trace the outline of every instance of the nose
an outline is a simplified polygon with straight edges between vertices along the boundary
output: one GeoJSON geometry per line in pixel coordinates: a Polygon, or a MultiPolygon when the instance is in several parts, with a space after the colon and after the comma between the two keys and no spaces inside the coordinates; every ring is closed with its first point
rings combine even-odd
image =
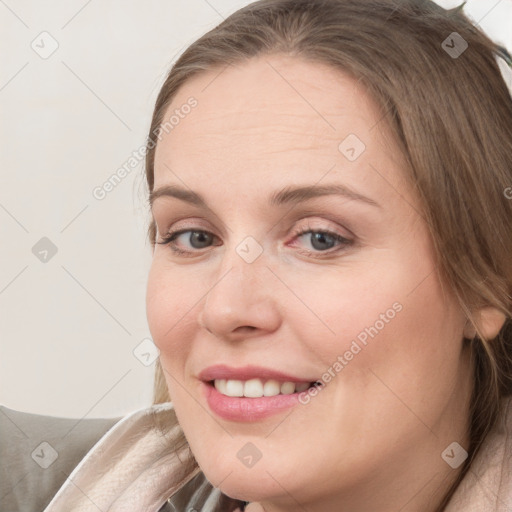
{"type": "Polygon", "coordinates": [[[198,318],[199,325],[218,338],[233,341],[254,337],[258,337],[274,331],[280,326],[281,318],[276,293],[276,278],[269,269],[263,255],[250,263],[246,261],[234,250],[229,250],[230,254],[224,257],[222,267],[212,280],[212,284],[202,304],[198,318]]]}

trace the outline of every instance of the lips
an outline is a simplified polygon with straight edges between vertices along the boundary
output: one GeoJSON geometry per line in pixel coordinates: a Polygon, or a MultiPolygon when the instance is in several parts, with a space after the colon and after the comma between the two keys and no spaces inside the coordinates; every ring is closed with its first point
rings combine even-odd
{"type": "Polygon", "coordinates": [[[299,395],[294,393],[285,395],[280,394],[275,396],[255,398],[237,397],[230,397],[222,394],[213,386],[207,383],[201,383],[203,396],[207,403],[210,410],[220,418],[225,420],[245,423],[263,420],[269,417],[284,411],[292,407],[299,405],[299,395]]]}
{"type": "Polygon", "coordinates": [[[220,379],[245,381],[256,378],[272,380],[276,380],[282,382],[309,383],[317,380],[317,377],[303,377],[290,374],[263,367],[250,365],[244,367],[236,368],[221,364],[207,367],[198,374],[199,379],[205,382],[209,382],[220,379]]]}
{"type": "Polygon", "coordinates": [[[319,379],[294,375],[264,367],[250,365],[238,368],[218,364],[206,368],[199,373],[198,377],[203,381],[201,386],[202,392],[211,411],[219,417],[229,421],[248,422],[263,420],[268,417],[277,414],[300,404],[299,399],[299,394],[296,389],[307,387],[319,379]],[[258,380],[261,386],[262,381],[273,381],[272,387],[281,382],[286,392],[277,395],[273,392],[269,394],[274,396],[256,396],[261,394],[261,389],[256,393],[245,394],[247,384],[253,380],[258,380]],[[228,396],[219,390],[226,392],[225,386],[230,385],[237,387],[243,386],[245,396],[241,396],[240,390],[232,396],[228,396]],[[295,391],[287,388],[295,388],[295,391]]]}

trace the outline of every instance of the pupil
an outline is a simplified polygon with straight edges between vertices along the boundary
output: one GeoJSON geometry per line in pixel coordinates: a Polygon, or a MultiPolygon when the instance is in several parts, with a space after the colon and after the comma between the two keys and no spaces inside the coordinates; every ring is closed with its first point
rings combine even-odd
{"type": "MultiPolygon", "coordinates": [[[[321,245],[321,243],[325,244],[325,240],[329,238],[332,242],[333,241],[333,237],[327,234],[319,233],[314,233],[313,239],[313,243],[312,244],[314,248],[319,250],[327,248],[324,246],[321,245]],[[315,246],[315,243],[320,240],[320,246],[315,246]]],[[[327,247],[328,248],[330,248],[331,247],[327,247]]]]}
{"type": "MultiPolygon", "coordinates": [[[[200,232],[193,232],[191,235],[191,242],[195,241],[194,240],[199,242],[200,245],[206,238],[206,241],[208,241],[208,237],[206,233],[200,232]]],[[[202,246],[198,247],[195,246],[195,248],[203,248],[202,246]]],[[[190,245],[194,246],[194,242],[190,245]]]]}

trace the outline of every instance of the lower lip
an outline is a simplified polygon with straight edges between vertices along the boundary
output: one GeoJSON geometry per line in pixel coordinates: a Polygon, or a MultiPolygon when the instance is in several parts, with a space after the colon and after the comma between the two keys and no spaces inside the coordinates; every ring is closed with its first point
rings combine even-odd
{"type": "Polygon", "coordinates": [[[279,395],[268,397],[251,398],[243,397],[229,397],[220,393],[211,383],[202,382],[206,399],[211,410],[219,416],[225,419],[233,421],[242,421],[249,422],[263,419],[299,404],[299,393],[295,393],[286,395],[279,395]]]}

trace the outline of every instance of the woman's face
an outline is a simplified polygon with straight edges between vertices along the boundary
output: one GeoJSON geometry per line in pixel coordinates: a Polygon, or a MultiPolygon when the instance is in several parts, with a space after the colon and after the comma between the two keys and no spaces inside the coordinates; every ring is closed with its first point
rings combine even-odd
{"type": "Polygon", "coordinates": [[[322,65],[280,56],[255,58],[239,66],[207,72],[185,82],[163,118],[174,115],[173,128],[163,135],[156,148],[153,211],[159,243],[172,231],[183,231],[168,245],[156,244],[147,289],[147,316],[178,418],[196,458],[209,481],[231,497],[264,503],[268,510],[294,510],[298,503],[312,511],[321,502],[327,510],[376,502],[376,511],[408,502],[412,508],[454,470],[441,457],[443,450],[454,441],[467,448],[466,421],[472,376],[462,342],[465,319],[449,290],[441,288],[431,242],[417,197],[405,180],[406,166],[387,129],[385,113],[380,111],[357,82],[345,74],[322,65]],[[228,393],[260,394],[266,380],[278,380],[265,388],[271,395],[286,381],[323,382],[324,387],[286,396],[262,398],[228,398],[205,381],[215,377],[244,381],[227,383],[228,393]],[[232,373],[203,373],[216,364],[228,366],[232,373]],[[170,186],[184,190],[180,198],[159,193],[170,186]],[[186,199],[185,193],[201,195],[205,204],[186,199]],[[288,375],[274,378],[267,370],[288,375]],[[291,190],[312,187],[309,192],[291,190]]]}

